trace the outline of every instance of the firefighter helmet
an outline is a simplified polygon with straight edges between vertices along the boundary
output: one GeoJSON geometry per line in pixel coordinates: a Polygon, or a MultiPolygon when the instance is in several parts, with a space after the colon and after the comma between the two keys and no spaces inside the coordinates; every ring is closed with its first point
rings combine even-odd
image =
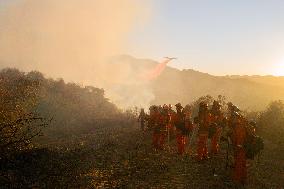
{"type": "Polygon", "coordinates": [[[185,111],[191,111],[192,108],[188,103],[184,108],[185,111]]]}
{"type": "Polygon", "coordinates": [[[181,104],[182,103],[178,103],[174,106],[176,106],[176,108],[178,108],[182,109],[183,108],[181,104]]]}
{"type": "Polygon", "coordinates": [[[163,107],[163,109],[167,110],[168,109],[168,105],[166,104],[164,104],[163,107]]]}

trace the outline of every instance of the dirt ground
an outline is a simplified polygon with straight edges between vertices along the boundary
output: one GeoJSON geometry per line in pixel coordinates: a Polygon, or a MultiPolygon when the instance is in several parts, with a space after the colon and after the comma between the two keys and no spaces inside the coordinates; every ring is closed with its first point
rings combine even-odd
{"type": "MultiPolygon", "coordinates": [[[[183,156],[177,155],[174,137],[169,146],[166,150],[153,150],[151,144],[151,134],[148,130],[144,133],[140,131],[138,125],[135,124],[131,126],[122,126],[116,127],[112,126],[96,128],[84,136],[77,138],[73,142],[67,141],[62,141],[61,147],[54,148],[54,143],[52,148],[46,148],[20,155],[16,158],[17,160],[5,166],[0,175],[1,188],[160,188],[188,188],[205,189],[242,188],[234,185],[230,179],[231,169],[226,167],[226,144],[222,144],[222,149],[220,154],[204,162],[200,163],[195,160],[195,156],[188,153],[183,156]],[[8,181],[12,179],[12,183],[8,181]]],[[[244,188],[253,189],[279,189],[284,188],[284,148],[276,144],[270,143],[266,141],[264,150],[260,157],[248,162],[248,183],[244,188]]]]}
{"type": "MultiPolygon", "coordinates": [[[[118,134],[114,136],[100,148],[97,149],[97,153],[93,154],[94,165],[92,170],[85,176],[92,180],[91,186],[98,188],[201,188],[239,188],[230,181],[231,168],[226,168],[226,145],[223,143],[221,153],[217,156],[213,157],[207,161],[200,163],[195,160],[194,153],[181,156],[176,154],[176,147],[174,138],[170,143],[169,147],[165,150],[153,150],[151,144],[151,134],[149,131],[144,133],[139,130],[138,126],[130,129],[124,128],[120,128],[118,134]]],[[[248,170],[249,174],[248,183],[244,188],[284,188],[284,156],[280,156],[283,152],[283,148],[276,146],[268,148],[273,145],[267,143],[266,147],[262,154],[253,161],[248,161],[248,170]]]]}

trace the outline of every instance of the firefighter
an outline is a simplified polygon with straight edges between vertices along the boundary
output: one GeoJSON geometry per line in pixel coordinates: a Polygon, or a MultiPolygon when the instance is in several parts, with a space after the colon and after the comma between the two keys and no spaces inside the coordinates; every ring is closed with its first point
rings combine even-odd
{"type": "Polygon", "coordinates": [[[232,140],[234,152],[234,161],[233,176],[233,180],[235,183],[244,185],[246,182],[247,175],[246,158],[246,152],[244,147],[247,136],[246,127],[247,121],[237,112],[235,112],[235,121],[233,125],[232,140]]]}
{"type": "Polygon", "coordinates": [[[212,110],[211,108],[212,122],[215,124],[211,124],[210,131],[212,131],[212,133],[209,132],[209,137],[211,140],[211,154],[217,154],[219,151],[219,142],[221,137],[222,131],[222,127],[224,126],[225,118],[222,112],[221,111],[221,105],[218,101],[214,101],[213,103],[212,110]]]}
{"type": "Polygon", "coordinates": [[[160,108],[159,125],[159,131],[158,129],[159,135],[159,145],[158,143],[159,149],[164,149],[164,146],[167,134],[167,128],[169,121],[170,117],[169,116],[168,107],[165,103],[161,109],[160,108]]]}
{"type": "Polygon", "coordinates": [[[236,115],[238,115],[239,114],[240,110],[237,106],[233,105],[234,104],[230,102],[226,105],[228,105],[228,113],[227,122],[228,128],[226,128],[227,130],[227,134],[232,142],[232,138],[231,137],[234,127],[235,124],[237,119],[236,115]],[[236,114],[237,112],[238,114],[236,114]]]}
{"type": "MultiPolygon", "coordinates": [[[[191,141],[190,135],[192,132],[194,128],[193,127],[193,123],[191,119],[192,115],[192,109],[190,105],[188,104],[184,107],[183,111],[185,118],[185,127],[187,131],[187,134],[190,136],[186,136],[186,139],[187,143],[190,143],[191,141]]],[[[189,154],[193,153],[192,152],[192,151],[189,147],[189,154]]]]}
{"type": "Polygon", "coordinates": [[[149,121],[150,127],[153,131],[152,140],[152,144],[155,149],[158,149],[159,147],[159,138],[160,136],[157,128],[158,126],[159,120],[160,118],[158,110],[158,107],[154,105],[150,107],[150,114],[149,121]]]}
{"type": "Polygon", "coordinates": [[[142,109],[141,107],[141,110],[138,118],[138,122],[140,122],[140,126],[142,131],[145,131],[145,124],[147,115],[146,114],[143,107],[142,109]]]}
{"type": "Polygon", "coordinates": [[[228,114],[229,112],[228,118],[229,120],[233,120],[236,112],[240,112],[240,109],[231,102],[229,102],[228,104],[227,102],[228,108],[228,114]]]}
{"type": "Polygon", "coordinates": [[[149,116],[147,116],[148,125],[147,123],[148,130],[149,128],[150,130],[153,129],[154,125],[154,121],[153,117],[154,113],[154,107],[156,106],[153,105],[149,107],[149,116]]]}
{"type": "Polygon", "coordinates": [[[174,139],[175,133],[174,121],[175,111],[173,110],[173,106],[174,105],[170,104],[168,105],[169,121],[167,128],[168,130],[168,140],[174,139]]]}
{"type": "Polygon", "coordinates": [[[174,123],[176,130],[176,138],[177,142],[178,154],[183,155],[185,152],[186,139],[185,132],[185,116],[182,110],[183,108],[181,104],[179,103],[178,103],[174,106],[176,106],[176,112],[174,116],[174,123]]]}
{"type": "Polygon", "coordinates": [[[208,109],[208,104],[203,102],[201,102],[199,106],[198,118],[199,126],[198,135],[197,154],[197,159],[200,161],[208,158],[208,151],[207,146],[208,134],[209,126],[211,123],[211,115],[208,109]]]}

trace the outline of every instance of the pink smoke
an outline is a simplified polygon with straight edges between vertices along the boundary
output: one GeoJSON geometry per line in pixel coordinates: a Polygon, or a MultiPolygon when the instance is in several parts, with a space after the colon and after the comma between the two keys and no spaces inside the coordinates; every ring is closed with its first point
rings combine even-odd
{"type": "Polygon", "coordinates": [[[142,76],[144,80],[149,81],[156,79],[163,71],[167,65],[171,60],[172,59],[166,59],[160,63],[154,68],[150,70],[144,74],[142,76]]]}

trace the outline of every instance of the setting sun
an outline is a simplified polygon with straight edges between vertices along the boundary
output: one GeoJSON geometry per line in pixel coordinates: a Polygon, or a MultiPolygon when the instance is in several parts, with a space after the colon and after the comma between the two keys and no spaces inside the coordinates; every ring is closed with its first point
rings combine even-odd
{"type": "Polygon", "coordinates": [[[277,76],[284,76],[284,61],[281,62],[283,63],[280,63],[276,64],[274,69],[272,73],[272,75],[277,76]]]}

